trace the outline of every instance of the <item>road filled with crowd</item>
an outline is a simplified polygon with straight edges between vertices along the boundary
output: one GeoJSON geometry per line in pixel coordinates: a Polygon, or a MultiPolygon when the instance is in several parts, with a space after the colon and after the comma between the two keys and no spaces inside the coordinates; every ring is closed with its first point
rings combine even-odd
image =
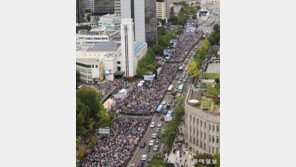
{"type": "MultiPolygon", "coordinates": [[[[190,50],[199,42],[201,35],[183,34],[178,37],[178,43],[176,44],[175,51],[169,61],[174,63],[167,63],[160,66],[162,69],[159,75],[153,80],[149,84],[145,84],[141,86],[138,85],[141,80],[139,78],[132,82],[116,79],[113,81],[108,81],[107,85],[111,88],[111,84],[116,87],[111,96],[115,103],[111,108],[111,112],[132,115],[149,115],[155,112],[156,109],[165,95],[167,89],[173,80],[177,72],[178,68],[185,59],[190,50]],[[123,89],[125,89],[127,93],[124,98],[116,98],[116,95],[123,89]]],[[[121,167],[126,166],[133,154],[133,152],[139,143],[145,132],[151,119],[118,118],[115,118],[111,126],[111,131],[109,135],[95,143],[95,148],[88,152],[86,154],[85,158],[81,161],[80,166],[85,167],[102,167],[108,166],[121,167]]],[[[95,131],[91,132],[95,134],[95,131]]],[[[93,134],[87,134],[90,136],[93,134]]]]}

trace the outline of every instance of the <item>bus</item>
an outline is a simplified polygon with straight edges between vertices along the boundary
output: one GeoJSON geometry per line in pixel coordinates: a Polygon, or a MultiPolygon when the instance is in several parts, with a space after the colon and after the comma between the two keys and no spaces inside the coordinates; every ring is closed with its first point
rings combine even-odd
{"type": "Polygon", "coordinates": [[[161,112],[164,106],[163,105],[159,105],[157,109],[156,110],[156,115],[159,116],[161,115],[161,112]]]}
{"type": "Polygon", "coordinates": [[[181,93],[183,90],[184,85],[182,83],[178,88],[178,89],[181,93]]]}
{"type": "Polygon", "coordinates": [[[173,85],[170,85],[167,91],[168,91],[168,94],[171,94],[172,93],[173,85]]]}

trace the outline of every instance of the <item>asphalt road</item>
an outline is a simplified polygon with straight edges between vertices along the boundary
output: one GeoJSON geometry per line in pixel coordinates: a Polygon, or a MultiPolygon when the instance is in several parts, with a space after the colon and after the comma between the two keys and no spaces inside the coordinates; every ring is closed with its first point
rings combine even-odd
{"type": "MultiPolygon", "coordinates": [[[[159,139],[158,139],[154,139],[156,143],[157,140],[159,141],[159,148],[158,151],[153,151],[153,146],[157,144],[155,144],[150,148],[150,152],[148,154],[148,146],[151,139],[152,141],[152,134],[156,132],[157,126],[157,125],[160,121],[162,124],[161,130],[165,127],[165,122],[161,120],[161,116],[162,117],[166,114],[159,116],[154,115],[151,122],[155,122],[156,126],[153,128],[149,127],[146,132],[142,140],[139,144],[129,165],[127,166],[132,166],[133,163],[135,167],[140,163],[143,162],[145,167],[149,166],[148,159],[149,158],[158,153],[163,149],[164,144],[160,142],[159,139]],[[148,157],[146,161],[142,161],[141,159],[143,155],[147,155],[147,157],[148,157]],[[140,145],[144,142],[146,142],[146,146],[144,148],[140,148],[140,145]]],[[[187,57],[183,63],[186,67],[182,71],[177,73],[176,77],[180,78],[181,76],[186,75],[186,70],[187,66],[194,54],[197,48],[200,48],[202,41],[200,41],[192,50],[187,57]]],[[[172,83],[174,85],[173,89],[176,89],[181,84],[184,84],[184,89],[186,90],[182,92],[186,94],[187,86],[187,82],[183,83],[183,79],[179,85],[178,81],[180,80],[176,81],[175,78],[172,83]]],[[[174,99],[172,95],[166,95],[163,99],[167,102],[171,99],[176,101],[176,99],[174,99]]],[[[175,105],[174,107],[166,110],[174,110],[175,105]]]]}

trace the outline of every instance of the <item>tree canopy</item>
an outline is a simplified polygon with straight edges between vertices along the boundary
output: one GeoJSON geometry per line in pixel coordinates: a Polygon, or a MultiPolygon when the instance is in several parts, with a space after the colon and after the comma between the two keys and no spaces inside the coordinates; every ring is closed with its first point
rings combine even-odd
{"type": "Polygon", "coordinates": [[[110,122],[111,120],[111,115],[108,114],[101,101],[101,97],[100,96],[95,89],[85,88],[81,88],[76,91],[76,132],[77,136],[84,134],[88,131],[92,130],[94,125],[99,125],[97,126],[103,125],[110,122]]]}
{"type": "Polygon", "coordinates": [[[195,61],[193,61],[189,63],[187,67],[187,74],[191,76],[191,78],[195,78],[199,76],[201,73],[201,72],[198,68],[197,62],[195,61]]]}

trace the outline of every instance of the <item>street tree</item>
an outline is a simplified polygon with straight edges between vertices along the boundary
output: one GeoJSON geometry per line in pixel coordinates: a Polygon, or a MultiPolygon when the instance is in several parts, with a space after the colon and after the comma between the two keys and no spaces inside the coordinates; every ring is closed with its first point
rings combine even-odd
{"type": "Polygon", "coordinates": [[[187,67],[187,74],[191,76],[191,78],[195,78],[199,76],[201,73],[201,72],[197,67],[197,65],[196,61],[193,61],[189,63],[187,67]]]}

